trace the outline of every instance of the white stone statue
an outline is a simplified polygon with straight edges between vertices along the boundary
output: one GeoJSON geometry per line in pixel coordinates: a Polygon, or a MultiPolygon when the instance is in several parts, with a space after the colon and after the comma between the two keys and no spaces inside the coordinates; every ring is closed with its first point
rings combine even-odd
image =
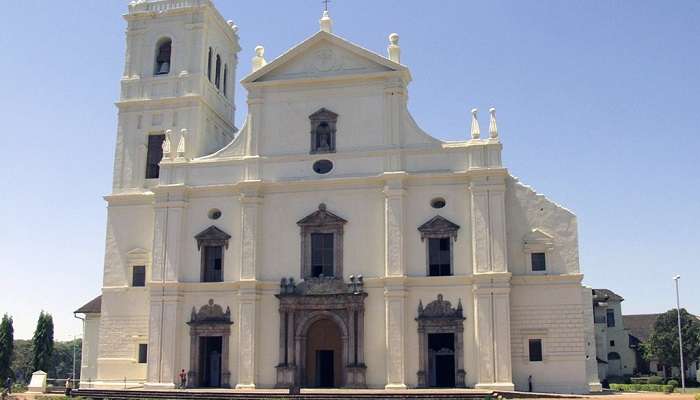
{"type": "Polygon", "coordinates": [[[252,71],[254,72],[263,67],[267,64],[267,63],[264,57],[264,47],[260,45],[259,45],[255,47],[255,51],[256,55],[252,58],[252,71]]]}

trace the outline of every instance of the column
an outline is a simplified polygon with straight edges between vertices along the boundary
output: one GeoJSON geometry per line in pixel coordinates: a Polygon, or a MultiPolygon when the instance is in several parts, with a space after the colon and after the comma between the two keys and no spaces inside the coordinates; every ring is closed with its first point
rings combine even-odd
{"type": "Polygon", "coordinates": [[[236,389],[255,389],[256,362],[256,334],[257,320],[256,316],[258,296],[254,282],[248,282],[242,281],[239,291],[239,338],[238,349],[239,355],[238,378],[236,389]]]}
{"type": "Polygon", "coordinates": [[[257,183],[244,188],[240,195],[241,217],[241,267],[240,280],[256,280],[257,276],[257,265],[259,260],[260,236],[260,226],[262,197],[257,190],[257,183]]]}
{"type": "Polygon", "coordinates": [[[387,380],[386,389],[406,389],[405,378],[405,346],[404,329],[405,323],[404,319],[405,311],[405,291],[403,285],[403,278],[400,282],[395,282],[385,287],[386,345],[386,371],[387,380]]]}

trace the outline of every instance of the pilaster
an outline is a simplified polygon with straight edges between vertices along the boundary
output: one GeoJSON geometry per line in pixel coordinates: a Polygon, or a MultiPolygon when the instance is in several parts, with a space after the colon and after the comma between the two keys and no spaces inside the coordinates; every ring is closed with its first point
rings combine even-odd
{"type": "Polygon", "coordinates": [[[183,238],[183,228],[186,210],[188,204],[186,187],[182,185],[175,185],[171,186],[161,186],[154,188],[155,198],[154,208],[155,213],[153,255],[151,282],[175,282],[179,280],[179,272],[182,261],[181,252],[183,238]]]}
{"type": "Polygon", "coordinates": [[[405,201],[406,191],[403,187],[403,173],[391,174],[396,176],[387,181],[384,189],[385,199],[385,276],[405,276],[405,252],[404,245],[405,223],[405,201]]]}
{"type": "Polygon", "coordinates": [[[403,120],[403,110],[405,110],[406,96],[405,84],[401,79],[397,78],[389,81],[385,86],[384,91],[384,120],[385,144],[389,145],[397,151],[389,151],[385,157],[385,171],[400,171],[404,170],[404,164],[403,155],[399,148],[404,144],[401,135],[401,124],[403,120]]]}
{"type": "Polygon", "coordinates": [[[243,188],[239,197],[241,208],[241,267],[240,280],[256,280],[257,276],[260,242],[260,226],[262,202],[263,198],[259,192],[257,183],[252,183],[243,188]]]}
{"type": "Polygon", "coordinates": [[[148,389],[175,388],[179,352],[178,345],[178,329],[183,322],[178,320],[178,316],[182,314],[181,309],[183,301],[183,296],[176,287],[170,287],[166,285],[158,284],[157,287],[151,286],[150,307],[147,374],[147,381],[144,387],[148,389]]]}
{"type": "Polygon", "coordinates": [[[256,371],[256,347],[257,325],[256,310],[258,306],[259,295],[258,295],[255,282],[242,282],[238,292],[239,300],[239,320],[238,351],[239,355],[238,376],[238,381],[236,385],[236,389],[255,389],[256,371]]]}
{"type": "Polygon", "coordinates": [[[506,273],[484,274],[475,275],[475,281],[473,286],[475,325],[475,343],[478,350],[478,364],[476,388],[487,389],[513,390],[511,353],[510,346],[510,274],[506,273]]]}
{"type": "Polygon", "coordinates": [[[505,203],[505,185],[504,178],[499,176],[491,176],[472,181],[469,188],[471,195],[472,241],[474,273],[499,272],[507,272],[506,224],[505,203]]]}
{"type": "Polygon", "coordinates": [[[386,372],[387,380],[386,389],[406,389],[405,376],[405,306],[406,292],[404,286],[404,278],[398,278],[394,279],[386,279],[384,295],[385,301],[386,361],[386,372]]]}

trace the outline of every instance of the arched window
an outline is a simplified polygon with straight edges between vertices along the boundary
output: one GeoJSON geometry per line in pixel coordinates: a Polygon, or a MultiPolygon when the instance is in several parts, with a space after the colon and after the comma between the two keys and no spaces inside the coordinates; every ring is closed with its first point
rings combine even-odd
{"type": "Polygon", "coordinates": [[[207,63],[207,76],[210,82],[211,82],[212,70],[212,49],[213,48],[209,47],[207,63]]]}
{"type": "Polygon", "coordinates": [[[170,38],[165,38],[160,41],[157,47],[155,65],[155,69],[154,74],[157,75],[167,74],[170,72],[171,60],[171,52],[172,42],[170,38]]]}
{"type": "Polygon", "coordinates": [[[227,81],[228,71],[227,64],[224,65],[223,85],[223,92],[224,96],[227,96],[227,81]]]}
{"type": "Polygon", "coordinates": [[[221,59],[219,55],[217,53],[216,60],[215,80],[215,87],[220,88],[221,68],[221,59]]]}

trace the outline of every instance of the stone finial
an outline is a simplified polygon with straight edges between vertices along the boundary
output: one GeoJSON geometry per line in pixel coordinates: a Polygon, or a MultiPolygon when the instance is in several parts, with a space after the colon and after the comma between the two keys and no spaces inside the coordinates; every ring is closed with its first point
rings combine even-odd
{"type": "Polygon", "coordinates": [[[471,121],[471,135],[472,139],[479,139],[480,137],[480,130],[479,123],[477,117],[477,115],[478,109],[474,108],[471,111],[472,116],[471,121]]]}
{"type": "Polygon", "coordinates": [[[264,47],[260,45],[259,45],[255,47],[255,51],[256,55],[252,58],[252,71],[254,72],[263,67],[267,64],[267,62],[264,57],[264,47]]]}
{"type": "Polygon", "coordinates": [[[169,129],[165,131],[165,138],[162,144],[163,155],[163,159],[172,159],[173,155],[171,149],[171,144],[172,130],[169,129]]]}
{"type": "Polygon", "coordinates": [[[181,133],[179,142],[177,148],[177,158],[186,158],[186,143],[187,129],[181,129],[181,133]]]}
{"type": "Polygon", "coordinates": [[[494,138],[494,139],[498,138],[498,130],[496,120],[496,114],[495,116],[496,109],[492,106],[489,110],[490,115],[489,130],[489,134],[490,138],[494,138]]]}
{"type": "Polygon", "coordinates": [[[327,10],[324,10],[321,19],[319,20],[320,26],[320,30],[323,31],[330,33],[332,32],[332,21],[327,10]]]}
{"type": "Polygon", "coordinates": [[[232,20],[228,20],[227,23],[233,32],[236,33],[238,32],[239,28],[232,20]]]}
{"type": "Polygon", "coordinates": [[[400,63],[400,52],[399,39],[399,35],[395,33],[389,34],[389,44],[387,49],[388,53],[389,59],[397,63],[400,63]]]}

